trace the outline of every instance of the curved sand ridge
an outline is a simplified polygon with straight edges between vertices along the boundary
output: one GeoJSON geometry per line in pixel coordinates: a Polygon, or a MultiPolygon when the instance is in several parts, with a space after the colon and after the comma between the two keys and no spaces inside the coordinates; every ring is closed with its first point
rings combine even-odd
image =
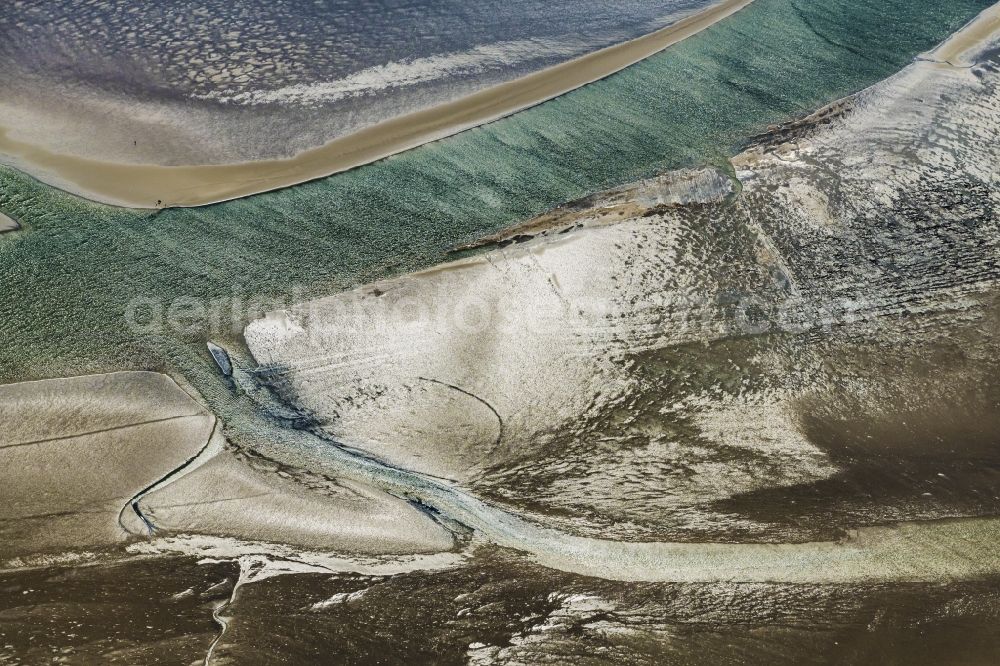
{"type": "MultiPolygon", "coordinates": [[[[536,420],[569,427],[602,396],[621,367],[605,361],[622,340],[639,347],[670,344],[652,335],[643,314],[651,314],[666,336],[690,333],[669,319],[670,309],[630,309],[652,290],[649,275],[662,292],[663,275],[678,276],[679,286],[705,291],[703,284],[683,282],[692,268],[669,263],[672,234],[681,229],[683,211],[656,212],[663,203],[657,180],[613,201],[624,211],[641,204],[651,210],[650,217],[607,226],[597,214],[578,231],[501,250],[276,313],[249,326],[244,334],[252,354],[292,383],[296,400],[320,416],[332,435],[398,467],[391,467],[337,448],[321,455],[336,472],[412,496],[503,546],[526,551],[546,566],[602,578],[653,581],[777,581],[794,582],[925,581],[995,575],[1000,569],[1000,518],[938,519],[859,529],[840,541],[771,544],[628,542],[577,536],[534,523],[431,477],[452,476],[480,462],[495,463],[493,419],[503,417],[505,434],[520,428],[530,442],[536,420]],[[514,312],[509,330],[493,325],[486,340],[432,318],[414,319],[412,310],[381,305],[399,294],[433,312],[462,301],[461,284],[497,312],[514,312]],[[624,305],[610,323],[575,306],[598,289],[607,291],[605,302],[624,305]],[[447,404],[439,399],[442,380],[495,406],[488,414],[457,395],[447,404]],[[537,406],[538,394],[554,390],[559,404],[537,406]],[[382,425],[389,418],[398,441],[388,443],[382,425]],[[482,428],[474,429],[453,417],[479,418],[482,428]],[[468,441],[470,432],[477,435],[471,451],[454,448],[468,441]],[[422,459],[418,468],[411,459],[417,446],[422,459]],[[428,377],[437,380],[432,392],[425,385],[428,377]]],[[[971,235],[960,235],[961,220],[994,203],[996,144],[989,141],[1000,118],[995,86],[984,86],[970,69],[917,62],[888,80],[856,96],[857,108],[829,127],[790,126],[770,147],[752,149],[732,160],[745,187],[736,205],[712,210],[713,216],[743,216],[759,230],[754,261],[780,278],[768,287],[793,304],[832,306],[830,281],[853,308],[844,324],[859,320],[866,341],[878,333],[898,344],[897,315],[905,306],[903,324],[926,314],[928,330],[942,319],[946,328],[972,313],[974,299],[995,293],[1000,275],[992,258],[997,239],[995,226],[984,225],[971,235]],[[892,229],[870,223],[907,215],[913,230],[904,253],[893,271],[870,268],[866,253],[899,243],[892,229]],[[936,235],[938,225],[956,230],[947,244],[936,235]],[[892,168],[893,155],[907,155],[906,169],[892,168]],[[937,206],[928,221],[910,213],[937,206]],[[841,263],[811,262],[816,257],[836,257],[841,263]],[[838,202],[827,197],[830,186],[837,186],[838,202]],[[968,182],[985,184],[974,197],[968,182]]],[[[988,11],[965,29],[975,35],[995,14],[988,11]]],[[[987,336],[978,350],[990,354],[996,337],[987,336]]],[[[990,28],[975,40],[981,48],[996,33],[990,28]]],[[[872,403],[875,386],[861,387],[864,400],[872,403]]],[[[988,388],[990,377],[969,375],[988,388]]],[[[694,331],[703,340],[715,330],[694,331]]]]}
{"type": "Polygon", "coordinates": [[[987,8],[964,27],[927,54],[926,59],[944,62],[957,66],[968,66],[972,64],[971,59],[1000,32],[1000,3],[987,8]]]}
{"type": "Polygon", "coordinates": [[[12,164],[46,182],[90,199],[114,205],[141,208],[204,205],[289,186],[345,171],[516,113],[608,76],[681,41],[751,4],[752,0],[724,0],[718,4],[646,36],[631,40],[432,108],[396,117],[289,158],[226,165],[174,166],[117,164],[67,155],[61,155],[15,139],[0,125],[0,151],[12,164]]]}

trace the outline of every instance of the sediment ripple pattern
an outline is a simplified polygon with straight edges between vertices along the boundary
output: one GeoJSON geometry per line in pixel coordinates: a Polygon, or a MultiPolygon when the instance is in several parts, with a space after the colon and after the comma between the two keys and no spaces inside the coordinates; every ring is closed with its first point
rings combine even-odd
{"type": "Polygon", "coordinates": [[[630,541],[643,553],[663,540],[800,541],[831,539],[858,525],[994,514],[996,477],[998,306],[1000,240],[996,132],[1000,122],[997,55],[987,50],[965,67],[920,60],[882,84],[773,132],[732,160],[741,190],[677,206],[652,192],[659,180],[555,213],[534,237],[482,255],[275,314],[250,326],[245,335],[256,357],[271,368],[276,388],[313,415],[328,435],[398,467],[452,480],[512,511],[571,533],[630,541]]]}

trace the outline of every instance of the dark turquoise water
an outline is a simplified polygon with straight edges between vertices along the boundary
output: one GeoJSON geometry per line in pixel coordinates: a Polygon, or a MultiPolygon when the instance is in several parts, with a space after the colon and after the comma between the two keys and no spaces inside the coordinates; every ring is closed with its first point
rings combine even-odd
{"type": "MultiPolygon", "coordinates": [[[[189,331],[139,334],[125,326],[125,306],[140,297],[166,305],[181,297],[230,307],[234,297],[282,296],[299,300],[441,261],[450,246],[505,226],[570,199],[664,169],[721,159],[743,139],[776,122],[858,89],[891,74],[992,3],[987,0],[829,0],[823,1],[757,0],[746,11],[618,75],[507,119],[348,173],[277,192],[198,209],[167,210],[157,214],[116,209],[86,202],[38,183],[10,169],[0,169],[0,208],[23,222],[25,230],[0,237],[0,382],[123,368],[163,369],[184,374],[210,398],[220,388],[202,342],[209,338],[232,341],[228,315],[215,324],[195,316],[189,331]]],[[[238,305],[238,322],[253,312],[238,305]]]]}

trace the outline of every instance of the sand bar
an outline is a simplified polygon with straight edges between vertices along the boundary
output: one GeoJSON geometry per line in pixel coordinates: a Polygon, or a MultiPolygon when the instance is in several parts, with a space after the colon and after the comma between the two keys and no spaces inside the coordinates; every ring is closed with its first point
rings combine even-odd
{"type": "Polygon", "coordinates": [[[988,46],[994,35],[1000,34],[1000,2],[986,9],[961,29],[939,45],[928,54],[929,58],[959,66],[968,65],[966,58],[988,46]]]}
{"type": "Polygon", "coordinates": [[[20,228],[19,224],[15,220],[0,212],[0,233],[16,230],[20,228]]]}
{"type": "Polygon", "coordinates": [[[619,71],[693,35],[749,5],[753,0],[726,0],[657,31],[441,105],[390,119],[287,159],[269,160],[226,165],[172,166],[120,164],[54,153],[8,136],[8,131],[0,126],[0,150],[8,162],[50,184],[94,200],[115,205],[142,208],[165,206],[199,206],[284,187],[354,168],[460,132],[496,120],[551,99],[619,71]]]}
{"type": "MultiPolygon", "coordinates": [[[[823,405],[837,405],[837,423],[870,409],[873,438],[857,436],[857,448],[884,459],[888,474],[898,460],[937,468],[940,441],[958,441],[952,459],[980,460],[993,435],[958,435],[991,415],[995,390],[994,368],[938,362],[929,377],[923,363],[942,340],[961,340],[963,355],[993,358],[995,305],[976,321],[959,299],[996,298],[1000,274],[991,258],[999,240],[994,228],[965,229],[964,220],[989,208],[992,192],[948,185],[966,179],[997,183],[997,54],[981,55],[978,77],[956,67],[918,62],[852,98],[852,111],[803,128],[792,143],[783,129],[733,162],[742,184],[740,205],[662,209],[663,201],[685,200],[659,179],[589,198],[590,209],[566,207],[574,229],[298,305],[251,323],[243,335],[254,359],[282,373],[271,377],[287,399],[318,419],[332,438],[370,454],[370,460],[333,446],[324,451],[334,475],[364,480],[412,497],[502,546],[529,553],[545,566],[589,576],[638,581],[840,583],[976,579],[1000,572],[1000,518],[953,520],[950,516],[981,511],[978,498],[960,502],[958,486],[928,514],[904,493],[871,497],[872,516],[888,501],[895,517],[916,508],[918,521],[853,530],[845,538],[731,543],[732,525],[750,532],[750,521],[717,522],[721,543],[637,541],[619,527],[699,506],[697,524],[707,526],[712,492],[728,493],[738,510],[751,495],[739,488],[823,482],[839,468],[847,480],[858,467],[836,451],[847,430],[803,427],[814,410],[802,399],[822,395],[823,405]],[[788,303],[787,318],[773,329],[798,341],[769,352],[764,382],[743,384],[729,397],[701,401],[718,379],[716,358],[704,356],[706,383],[663,394],[663,385],[627,356],[651,350],[690,350],[700,341],[747,339],[743,324],[725,325],[726,312],[714,312],[733,283],[767,301],[788,303]],[[705,466],[688,456],[684,443],[634,456],[634,450],[658,437],[618,431],[616,423],[648,417],[650,424],[682,419],[698,430],[698,446],[741,449],[739,462],[705,466]],[[897,232],[868,222],[905,216],[896,203],[904,194],[914,210],[936,207],[942,212],[907,234],[901,270],[870,270],[870,247],[900,247],[897,232]],[[837,362],[799,372],[817,352],[815,338],[796,334],[802,324],[817,332],[847,302],[849,315],[819,350],[837,362]],[[894,341],[882,364],[872,364],[863,339],[894,341]],[[612,225],[599,217],[614,208],[634,217],[612,225]],[[690,254],[680,248],[725,247],[712,255],[690,254]],[[938,226],[954,230],[954,241],[940,243],[938,226]],[[604,512],[588,533],[571,531],[604,512]],[[722,263],[731,266],[733,281],[719,278],[722,263]],[[562,441],[547,434],[561,428],[571,433],[562,441]],[[546,522],[561,514],[575,522],[546,522]],[[416,317],[411,303],[427,306],[416,317]]],[[[860,507],[798,516],[795,522],[854,529],[860,507]]],[[[687,178],[688,187],[718,196],[720,188],[687,178]]],[[[860,474],[853,487],[869,487],[871,477],[860,474]]]]}
{"type": "Polygon", "coordinates": [[[450,532],[404,500],[358,482],[329,483],[325,490],[311,490],[263,461],[238,460],[227,448],[214,416],[166,375],[150,372],[116,373],[0,385],[0,561],[79,549],[96,549],[119,545],[135,537],[148,538],[151,527],[160,536],[181,533],[264,541],[371,555],[433,553],[452,550],[454,544],[450,532]]]}
{"type": "Polygon", "coordinates": [[[324,492],[313,491],[271,468],[266,461],[240,460],[229,450],[219,453],[193,472],[149,494],[138,502],[143,514],[155,526],[158,536],[169,534],[196,534],[275,543],[321,550],[330,549],[376,555],[428,553],[450,551],[454,544],[449,532],[406,501],[364,484],[347,481],[329,484],[324,492]]]}
{"type": "Polygon", "coordinates": [[[38,381],[0,386],[0,559],[49,551],[110,546],[124,541],[129,535],[119,526],[119,515],[130,498],[198,453],[207,443],[217,425],[215,418],[165,375],[147,372],[120,373],[38,381]]]}

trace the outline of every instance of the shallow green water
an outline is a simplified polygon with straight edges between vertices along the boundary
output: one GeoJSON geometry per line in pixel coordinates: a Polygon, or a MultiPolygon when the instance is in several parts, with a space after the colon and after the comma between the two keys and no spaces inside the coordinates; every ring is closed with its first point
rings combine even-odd
{"type": "MultiPolygon", "coordinates": [[[[829,0],[825,1],[756,0],[748,9],[661,54],[608,79],[507,119],[345,174],[276,192],[199,209],[138,212],[95,205],[45,186],[10,169],[0,167],[0,209],[19,219],[26,229],[0,237],[0,382],[128,368],[151,368],[183,374],[212,401],[221,389],[201,341],[234,339],[228,315],[220,323],[196,323],[188,333],[138,334],[125,325],[124,308],[135,298],[151,298],[166,305],[181,296],[229,306],[234,296],[282,295],[298,300],[440,261],[450,246],[512,223],[564,201],[659,171],[689,164],[722,160],[740,141],[774,123],[871,84],[897,70],[992,3],[987,0],[829,0]]],[[[237,324],[254,311],[238,307],[237,324]]]]}

